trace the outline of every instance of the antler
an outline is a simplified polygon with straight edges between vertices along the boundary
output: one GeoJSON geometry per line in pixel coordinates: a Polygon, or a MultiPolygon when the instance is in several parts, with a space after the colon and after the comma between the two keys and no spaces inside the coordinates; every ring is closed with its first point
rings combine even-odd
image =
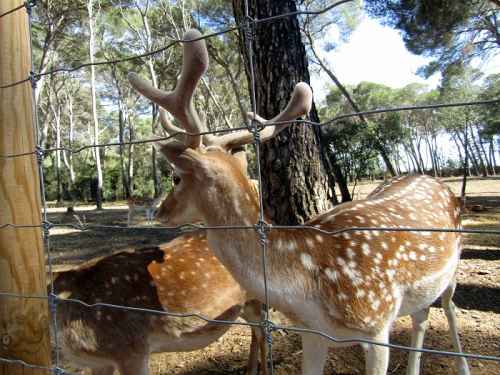
{"type": "MultiPolygon", "coordinates": [[[[203,131],[203,125],[194,107],[192,100],[193,94],[197,84],[208,67],[208,54],[204,40],[196,40],[202,36],[198,30],[193,29],[186,32],[183,37],[183,63],[181,75],[175,89],[171,92],[165,92],[152,86],[150,83],[144,80],[134,73],[129,73],[128,78],[132,86],[140,93],[155,103],[169,111],[180,123],[187,132],[192,133],[199,133],[203,131]]],[[[186,143],[187,147],[198,148],[201,142],[201,136],[191,136],[187,137],[186,143]]],[[[168,128],[178,131],[183,131],[173,126],[167,119],[168,128]]],[[[162,119],[166,119],[165,113],[162,119]]]]}
{"type": "MultiPolygon", "coordinates": [[[[295,87],[290,100],[285,109],[279,114],[271,120],[267,120],[251,112],[247,113],[248,119],[254,119],[263,124],[290,121],[308,113],[312,105],[312,91],[308,84],[300,81],[295,87]]],[[[253,134],[246,130],[240,130],[232,133],[217,137],[211,137],[205,140],[207,146],[219,147],[225,150],[230,150],[241,147],[253,141],[253,134]]],[[[278,124],[265,127],[260,133],[260,139],[264,142],[274,137],[291,124],[286,124],[278,124]]]]}

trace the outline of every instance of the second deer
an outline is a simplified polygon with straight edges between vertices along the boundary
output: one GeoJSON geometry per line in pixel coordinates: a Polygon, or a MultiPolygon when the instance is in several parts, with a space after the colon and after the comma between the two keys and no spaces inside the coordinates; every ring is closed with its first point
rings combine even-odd
{"type": "MultiPolygon", "coordinates": [[[[352,340],[361,339],[387,345],[391,327],[399,316],[410,315],[413,321],[412,347],[421,348],[430,305],[441,296],[455,351],[461,352],[452,297],[457,283],[455,278],[462,247],[462,239],[460,233],[404,230],[414,227],[427,228],[438,227],[455,230],[460,228],[459,207],[448,187],[429,177],[420,176],[396,179],[378,189],[365,200],[343,204],[307,222],[305,228],[287,229],[271,228],[268,234],[268,295],[270,304],[304,327],[320,331],[337,338],[352,340]],[[327,233],[350,228],[372,227],[379,228],[371,231],[356,229],[334,234],[327,233]],[[382,230],[385,226],[395,230],[382,230]]],[[[136,90],[169,112],[182,123],[187,132],[163,144],[160,150],[177,171],[178,183],[160,206],[157,217],[166,225],[181,225],[200,218],[210,227],[233,226],[233,229],[207,229],[208,243],[218,258],[249,293],[261,300],[265,299],[262,254],[258,233],[250,229],[234,229],[234,226],[251,226],[258,223],[260,211],[258,199],[251,193],[252,186],[239,160],[226,152],[225,148],[245,145],[254,139],[249,131],[238,131],[219,138],[214,147],[204,147],[199,133],[205,130],[192,104],[192,95],[198,81],[209,64],[206,48],[199,32],[192,30],[184,35],[184,40],[198,40],[184,44],[184,63],[181,76],[174,91],[167,93],[155,88],[135,74],[129,74],[129,80],[136,90]]],[[[335,343],[305,332],[302,336],[303,352],[302,374],[317,375],[322,373],[330,345],[335,343]]],[[[270,122],[288,121],[309,111],[313,94],[305,83],[299,83],[286,109],[270,122]]],[[[383,375],[387,373],[389,361],[389,347],[373,344],[364,344],[366,374],[383,375]]],[[[411,352],[407,371],[409,375],[418,374],[420,366],[420,353],[411,352]]],[[[266,126],[261,132],[261,141],[269,140],[287,125],[266,126]]],[[[460,375],[470,373],[465,359],[458,356],[457,363],[460,375]]]]}
{"type": "MultiPolygon", "coordinates": [[[[242,315],[247,321],[260,321],[260,302],[248,301],[247,295],[214,256],[208,246],[205,232],[183,235],[161,246],[113,255],[77,270],[61,273],[55,281],[55,290],[60,299],[57,317],[57,329],[60,345],[65,358],[75,365],[92,369],[92,375],[113,375],[115,369],[119,370],[121,375],[148,375],[149,353],[189,351],[201,349],[215,341],[229,329],[230,325],[211,323],[194,316],[176,318],[175,314],[182,315],[198,314],[208,319],[233,321],[242,315]],[[157,314],[135,311],[113,307],[85,307],[76,301],[92,304],[103,303],[141,309],[156,310],[157,314]],[[165,311],[175,316],[164,315],[165,311]]],[[[259,349],[265,359],[265,349],[260,330],[253,329],[247,375],[258,374],[259,349]]],[[[263,361],[262,373],[266,373],[263,361]]]]}

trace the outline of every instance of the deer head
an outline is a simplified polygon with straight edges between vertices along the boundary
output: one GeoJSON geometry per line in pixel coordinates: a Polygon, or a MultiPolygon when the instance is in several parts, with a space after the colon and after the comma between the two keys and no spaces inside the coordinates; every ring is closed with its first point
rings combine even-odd
{"type": "MultiPolygon", "coordinates": [[[[242,147],[252,142],[255,136],[248,130],[240,130],[219,136],[198,134],[206,131],[206,127],[193,105],[193,96],[195,88],[208,66],[208,55],[205,42],[199,39],[202,35],[196,30],[188,30],[183,37],[183,67],[177,86],[172,92],[165,92],[156,88],[133,73],[129,73],[129,81],[136,90],[160,106],[160,119],[165,132],[177,135],[158,147],[175,169],[174,190],[160,206],[157,216],[164,224],[177,225],[200,220],[201,211],[209,210],[209,206],[203,207],[196,206],[198,195],[197,186],[209,187],[211,181],[218,180],[220,175],[237,175],[246,189],[249,182],[247,178],[246,161],[242,147]],[[165,110],[169,112],[178,122],[182,128],[173,125],[167,117],[165,110]]],[[[272,138],[289,125],[280,123],[290,121],[309,112],[312,101],[312,93],[310,87],[302,82],[297,84],[285,109],[273,119],[267,120],[253,113],[247,113],[248,117],[263,124],[278,123],[274,125],[264,127],[260,133],[260,139],[264,142],[272,138]]],[[[218,194],[224,194],[229,192],[213,190],[214,198],[218,194]]],[[[256,203],[256,197],[249,196],[249,201],[256,203]]]]}

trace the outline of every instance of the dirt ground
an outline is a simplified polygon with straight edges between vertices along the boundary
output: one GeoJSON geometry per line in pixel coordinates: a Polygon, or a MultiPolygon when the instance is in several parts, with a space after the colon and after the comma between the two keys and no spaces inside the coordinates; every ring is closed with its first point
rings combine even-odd
{"type": "MultiPolygon", "coordinates": [[[[461,341],[467,353],[500,356],[500,235],[466,235],[465,248],[459,270],[458,285],[454,300],[458,308],[458,316],[461,341]]],[[[60,227],[51,229],[51,252],[56,271],[67,269],[86,260],[129,249],[165,242],[174,237],[175,233],[138,223],[147,229],[114,229],[103,227],[82,232],[60,227]]],[[[150,363],[151,374],[199,375],[204,374],[243,374],[250,341],[249,329],[245,327],[233,327],[225,336],[205,349],[193,352],[158,354],[152,356],[150,363]]],[[[467,192],[467,205],[473,209],[462,216],[465,228],[500,230],[500,178],[476,178],[469,181],[467,192]]],[[[301,349],[299,336],[292,333],[275,332],[273,338],[274,373],[278,375],[300,374],[301,349]]],[[[325,373],[346,375],[363,373],[364,361],[361,347],[331,350],[325,373]]],[[[127,207],[113,204],[98,212],[91,207],[79,207],[76,213],[80,221],[90,224],[126,226],[127,207]]],[[[452,350],[445,316],[437,303],[431,310],[430,321],[424,344],[428,349],[452,350]]],[[[422,374],[456,374],[454,363],[451,358],[424,354],[422,374]]],[[[410,319],[406,317],[398,320],[391,334],[391,343],[409,345],[410,319]]],[[[472,374],[500,375],[500,362],[469,360],[472,374]]],[[[390,374],[405,374],[407,352],[391,349],[390,374]]],[[[75,217],[64,213],[61,209],[50,209],[49,219],[55,223],[76,223],[75,217]]],[[[355,199],[361,199],[377,185],[365,183],[356,187],[355,199]]],[[[457,179],[445,179],[454,192],[459,193],[461,181],[457,179]]],[[[290,323],[281,314],[274,312],[271,319],[283,325],[290,323]]],[[[82,374],[68,364],[74,374],[82,374]]]]}

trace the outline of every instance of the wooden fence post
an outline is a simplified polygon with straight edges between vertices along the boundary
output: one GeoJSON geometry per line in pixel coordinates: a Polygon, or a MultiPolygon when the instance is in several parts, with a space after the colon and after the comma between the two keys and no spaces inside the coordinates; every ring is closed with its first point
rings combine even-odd
{"type": "MultiPolygon", "coordinates": [[[[43,299],[31,299],[0,296],[0,375],[48,374],[47,370],[30,368],[2,362],[2,358],[18,359],[34,365],[50,367],[51,358],[49,332],[48,303],[43,299]]],[[[29,295],[47,295],[42,233],[40,228],[7,228],[0,228],[0,293],[11,293],[29,295]]],[[[0,225],[11,223],[16,224],[40,225],[41,221],[40,208],[41,204],[37,161],[35,154],[13,158],[0,158],[0,225]]],[[[13,154],[35,150],[35,133],[33,124],[32,93],[30,81],[8,88],[0,88],[0,155],[13,154]]],[[[31,69],[28,19],[26,9],[22,8],[12,13],[0,18],[0,86],[27,78],[31,69]]],[[[0,15],[23,4],[23,0],[0,0],[0,15]]]]}

